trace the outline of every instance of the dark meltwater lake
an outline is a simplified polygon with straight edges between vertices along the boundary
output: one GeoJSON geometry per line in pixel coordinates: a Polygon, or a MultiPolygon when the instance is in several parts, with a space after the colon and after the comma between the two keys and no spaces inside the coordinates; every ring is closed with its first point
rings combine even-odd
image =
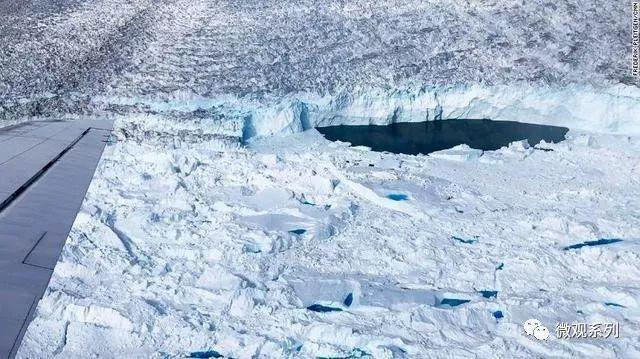
{"type": "Polygon", "coordinates": [[[355,146],[366,146],[375,151],[386,151],[394,153],[415,154],[427,154],[432,152],[447,149],[462,144],[466,144],[475,149],[488,150],[495,150],[507,145],[512,142],[526,139],[532,147],[542,140],[555,143],[564,140],[569,128],[555,126],[541,125],[507,121],[499,121],[471,119],[454,119],[411,123],[396,123],[388,125],[363,125],[349,126],[345,125],[316,128],[327,140],[348,142],[355,146]]]}

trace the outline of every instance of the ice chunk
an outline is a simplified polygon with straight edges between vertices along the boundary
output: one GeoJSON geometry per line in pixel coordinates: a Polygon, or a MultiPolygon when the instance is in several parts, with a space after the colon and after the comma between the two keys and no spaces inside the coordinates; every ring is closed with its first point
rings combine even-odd
{"type": "Polygon", "coordinates": [[[206,269],[199,277],[196,283],[198,287],[215,291],[220,290],[234,290],[240,286],[241,279],[230,273],[224,268],[218,265],[216,265],[206,269]]]}
{"type": "Polygon", "coordinates": [[[465,144],[461,144],[452,148],[440,151],[432,152],[429,156],[431,157],[453,161],[460,161],[460,162],[473,160],[478,158],[482,156],[483,152],[482,150],[474,149],[465,144]]]}

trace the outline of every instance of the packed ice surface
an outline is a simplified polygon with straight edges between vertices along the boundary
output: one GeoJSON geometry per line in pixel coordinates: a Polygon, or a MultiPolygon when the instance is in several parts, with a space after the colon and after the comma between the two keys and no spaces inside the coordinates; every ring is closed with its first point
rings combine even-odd
{"type": "Polygon", "coordinates": [[[315,130],[257,141],[247,148],[207,135],[205,120],[167,123],[156,117],[126,117],[117,121],[117,142],[108,147],[48,289],[20,349],[20,357],[85,357],[90,355],[140,357],[176,357],[212,350],[229,357],[343,356],[368,354],[375,357],[481,356],[634,357],[640,354],[640,182],[640,138],[572,131],[565,142],[530,147],[521,141],[499,150],[482,152],[462,146],[423,157],[380,153],[324,140],[315,130]],[[620,322],[619,339],[554,339],[555,322],[620,322]],[[535,317],[552,330],[553,338],[543,343],[524,334],[521,323],[535,317]],[[621,242],[564,251],[564,247],[600,238],[621,238],[621,242]],[[391,200],[388,194],[405,194],[405,200],[391,200]]]}
{"type": "Polygon", "coordinates": [[[230,102],[256,121],[256,134],[268,134],[286,129],[297,113],[309,111],[308,124],[360,121],[379,122],[419,120],[460,116],[542,122],[564,121],[588,130],[628,130],[638,117],[638,80],[631,76],[629,25],[631,7],[617,1],[569,0],[558,2],[497,0],[435,1],[291,1],[133,0],[35,0],[27,3],[5,2],[0,7],[0,120],[37,116],[68,116],[131,111],[156,111],[160,108],[201,110],[206,116],[209,107],[230,102]]]}
{"type": "Polygon", "coordinates": [[[277,1],[145,0],[0,2],[0,124],[43,118],[116,118],[114,141],[107,148],[50,283],[17,355],[22,358],[227,356],[232,357],[574,357],[639,357],[640,349],[640,91],[629,69],[631,7],[619,1],[277,1]],[[524,141],[486,153],[463,145],[426,156],[381,153],[324,140],[312,127],[333,124],[374,124],[472,117],[563,125],[572,128],[566,142],[529,147],[524,141]],[[522,324],[533,317],[553,331],[556,322],[620,322],[620,339],[538,340],[525,335],[522,324]]]}

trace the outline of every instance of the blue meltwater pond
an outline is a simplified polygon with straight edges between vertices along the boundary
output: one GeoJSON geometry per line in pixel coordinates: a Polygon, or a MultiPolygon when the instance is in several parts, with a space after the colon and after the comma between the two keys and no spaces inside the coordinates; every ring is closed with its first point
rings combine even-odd
{"type": "Polygon", "coordinates": [[[475,149],[488,150],[495,150],[507,145],[512,142],[526,139],[532,147],[543,140],[550,143],[560,142],[564,140],[569,128],[507,121],[500,121],[469,119],[454,119],[408,123],[396,123],[388,125],[381,125],[333,126],[316,128],[329,140],[347,142],[355,146],[366,146],[375,151],[383,151],[416,155],[420,153],[425,154],[450,148],[462,144],[466,144],[475,149]]]}
{"type": "Polygon", "coordinates": [[[386,196],[388,198],[395,201],[403,201],[408,199],[408,196],[404,194],[390,194],[386,196]]]}

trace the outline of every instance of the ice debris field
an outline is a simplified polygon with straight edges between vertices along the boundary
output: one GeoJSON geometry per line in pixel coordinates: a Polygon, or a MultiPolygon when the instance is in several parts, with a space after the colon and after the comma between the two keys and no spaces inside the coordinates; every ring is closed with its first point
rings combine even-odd
{"type": "Polygon", "coordinates": [[[315,129],[234,146],[205,132],[216,127],[206,120],[168,122],[154,116],[120,118],[115,134],[118,140],[107,149],[46,294],[27,333],[19,356],[26,357],[54,354],[60,357],[94,355],[181,357],[319,356],[324,357],[439,357],[445,349],[452,357],[510,355],[633,357],[639,353],[640,321],[640,212],[640,141],[638,137],[570,130],[565,141],[531,146],[523,140],[493,151],[480,151],[464,145],[426,155],[393,154],[326,140],[315,129]],[[532,316],[549,325],[557,321],[620,321],[622,335],[617,340],[536,341],[523,334],[521,324],[532,316]]]}
{"type": "Polygon", "coordinates": [[[0,6],[0,51],[0,126],[28,120],[109,118],[116,120],[114,131],[52,277],[17,354],[18,358],[251,358],[599,357],[640,358],[640,88],[628,69],[630,7],[621,2],[567,0],[551,4],[540,1],[303,1],[119,0],[36,2],[0,6]],[[315,127],[367,125],[482,118],[566,127],[563,140],[536,144],[516,139],[486,151],[463,143],[429,153],[391,153],[324,138],[315,127]],[[556,322],[620,322],[620,338],[539,341],[525,334],[522,324],[533,317],[552,330],[556,322]]]}

